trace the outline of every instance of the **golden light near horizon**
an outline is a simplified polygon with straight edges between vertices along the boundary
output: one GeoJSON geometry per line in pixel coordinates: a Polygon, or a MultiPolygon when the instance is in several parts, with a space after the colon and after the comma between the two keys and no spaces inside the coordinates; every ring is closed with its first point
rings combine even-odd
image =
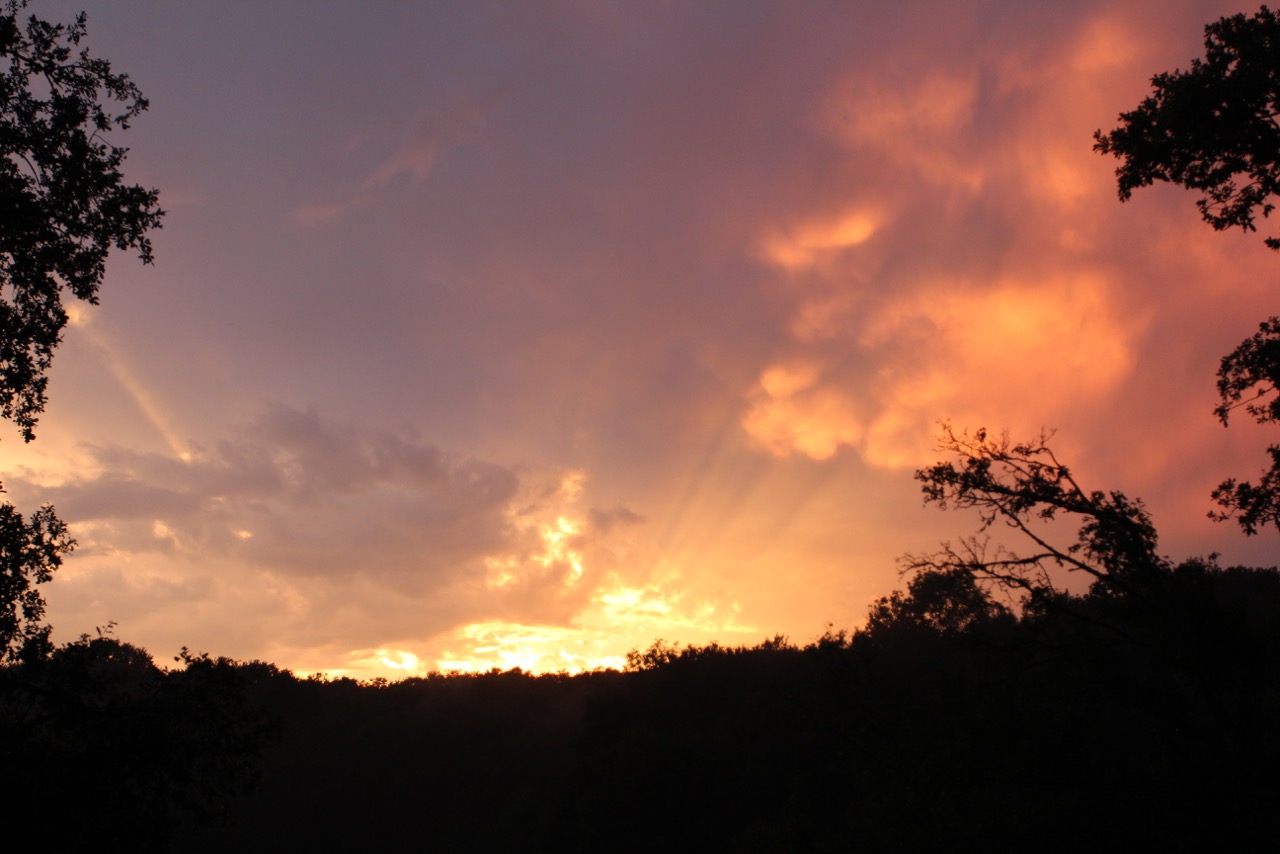
{"type": "Polygon", "coordinates": [[[533,624],[493,618],[465,625],[443,640],[445,651],[434,661],[433,668],[442,672],[478,672],[516,667],[531,673],[570,672],[622,667],[625,659],[616,651],[621,642],[628,648],[646,648],[654,637],[675,635],[694,640],[748,635],[756,630],[740,622],[741,605],[689,597],[679,587],[679,575],[670,575],[666,583],[659,581],[636,585],[617,572],[593,572],[584,554],[568,546],[583,533],[582,524],[559,514],[553,520],[535,525],[543,551],[524,557],[488,558],[486,588],[497,592],[510,591],[536,580],[527,570],[530,564],[544,570],[558,566],[570,568],[549,590],[559,596],[585,584],[585,596],[568,625],[533,624]]]}
{"type": "Polygon", "coordinates": [[[619,586],[610,590],[599,593],[595,601],[599,603],[604,614],[615,617],[642,615],[663,617],[672,613],[674,605],[650,589],[619,586]]]}
{"type": "Polygon", "coordinates": [[[557,517],[553,524],[540,526],[540,535],[545,547],[543,554],[537,555],[533,558],[545,567],[557,563],[567,564],[572,572],[566,583],[572,584],[581,578],[583,574],[582,554],[571,547],[574,538],[582,532],[580,523],[570,520],[563,515],[557,517]]]}
{"type": "Polygon", "coordinates": [[[498,621],[488,621],[464,626],[454,636],[469,647],[465,652],[446,652],[434,665],[441,672],[477,673],[497,669],[519,668],[531,673],[580,672],[598,669],[620,669],[625,662],[622,656],[598,653],[599,639],[587,637],[582,630],[556,626],[536,626],[498,621]]]}
{"type": "Polygon", "coordinates": [[[611,579],[594,594],[588,606],[580,610],[570,626],[534,625],[493,619],[464,626],[452,634],[444,653],[434,663],[432,670],[471,673],[518,667],[528,673],[574,673],[600,669],[620,669],[626,661],[617,650],[620,642],[630,649],[645,649],[657,636],[702,643],[715,637],[723,641],[754,639],[755,628],[737,622],[742,610],[735,602],[723,607],[711,601],[686,602],[682,593],[665,593],[656,587],[632,588],[611,579]]]}
{"type": "Polygon", "coordinates": [[[384,666],[393,670],[413,672],[419,669],[420,663],[419,659],[413,653],[401,650],[378,650],[378,661],[384,666]]]}
{"type": "Polygon", "coordinates": [[[568,571],[563,583],[569,587],[580,580],[584,573],[584,557],[579,545],[585,532],[582,520],[572,516],[572,508],[581,497],[587,477],[585,472],[574,470],[566,473],[560,478],[553,494],[542,499],[549,507],[538,513],[519,507],[508,508],[506,515],[516,531],[534,536],[528,552],[485,555],[484,562],[486,569],[485,586],[493,591],[530,581],[533,576],[554,571],[558,567],[565,567],[568,571]]]}

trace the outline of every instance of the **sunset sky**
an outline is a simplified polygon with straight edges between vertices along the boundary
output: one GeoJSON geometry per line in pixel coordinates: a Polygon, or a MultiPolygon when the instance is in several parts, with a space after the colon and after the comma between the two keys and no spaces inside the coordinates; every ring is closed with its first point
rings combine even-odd
{"type": "Polygon", "coordinates": [[[57,641],[108,625],[164,662],[181,647],[364,678],[495,666],[550,670],[612,665],[652,641],[752,643],[781,632],[799,642],[863,622],[869,602],[899,586],[896,558],[972,532],[976,518],[923,506],[913,469],[937,460],[938,421],[1028,435],[1056,428],[1053,446],[1087,484],[1145,498],[1173,558],[1218,551],[1226,562],[1274,564],[1275,532],[1252,538],[1205,518],[1213,485],[1228,475],[1255,477],[1272,434],[1244,423],[1225,431],[1212,416],[1217,361],[1275,311],[1280,259],[1257,235],[1212,232],[1183,190],[1158,186],[1118,203],[1111,161],[1091,152],[1093,130],[1110,128],[1150,90],[1150,77],[1201,56],[1204,23],[1255,7],[1216,2],[632,2],[32,2],[30,12],[64,22],[87,7],[90,49],[133,77],[152,105],[125,135],[128,180],[159,188],[166,215],[151,268],[115,255],[97,307],[78,305],[51,374],[50,403],[31,446],[5,427],[0,462],[8,495],[24,511],[51,500],[81,544],[46,590],[57,641]]]}

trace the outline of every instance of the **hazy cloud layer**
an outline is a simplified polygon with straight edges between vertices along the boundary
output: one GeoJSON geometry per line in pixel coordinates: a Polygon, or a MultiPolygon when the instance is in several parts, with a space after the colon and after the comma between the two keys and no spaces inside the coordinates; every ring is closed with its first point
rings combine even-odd
{"type": "Polygon", "coordinates": [[[910,469],[933,460],[937,421],[1027,433],[1058,427],[1057,446],[1089,483],[1148,497],[1171,549],[1265,560],[1265,548],[1204,521],[1208,492],[1221,477],[1253,473],[1266,435],[1218,427],[1211,415],[1216,361],[1273,309],[1275,258],[1255,236],[1212,233],[1183,192],[1157,187],[1120,206],[1110,164],[1091,151],[1092,135],[1147,93],[1150,77],[1200,54],[1202,25],[1237,8],[1216,2],[789,4],[736,2],[380,4],[352,9],[291,3],[89,9],[93,47],[140,83],[153,107],[131,132],[129,171],[175,198],[150,271],[115,258],[100,308],[80,314],[58,359],[44,431],[32,448],[0,444],[15,501],[54,500],[84,544],[52,591],[59,629],[113,619],[145,645],[182,642],[304,666],[361,668],[606,661],[659,635],[693,639],[747,630],[815,635],[826,621],[859,622],[869,600],[896,585],[893,557],[969,528],[969,519],[922,511],[910,469]]]}

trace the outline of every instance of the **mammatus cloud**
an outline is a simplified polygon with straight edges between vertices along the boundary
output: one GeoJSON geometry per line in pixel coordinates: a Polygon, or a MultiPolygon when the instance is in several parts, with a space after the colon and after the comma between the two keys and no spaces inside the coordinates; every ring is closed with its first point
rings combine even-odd
{"type": "Polygon", "coordinates": [[[837,255],[842,251],[856,246],[870,239],[879,228],[883,217],[874,211],[866,209],[854,209],[829,217],[816,217],[801,221],[790,227],[767,234],[761,247],[761,253],[765,260],[785,270],[798,272],[821,266],[825,260],[837,255]]]}
{"type": "Polygon", "coordinates": [[[983,289],[967,283],[945,283],[885,306],[863,319],[853,370],[801,361],[771,365],[763,371],[742,425],[746,432],[773,454],[799,453],[826,460],[843,444],[858,449],[870,463],[896,468],[926,464],[934,443],[934,425],[942,416],[973,424],[1008,423],[1022,426],[1062,416],[1069,410],[1103,398],[1127,376],[1134,363],[1134,342],[1142,330],[1141,320],[1120,317],[1103,279],[1086,277],[1038,283],[1002,282],[983,289]]]}
{"type": "Polygon", "coordinates": [[[1107,219],[1116,215],[1107,165],[1097,163],[1085,132],[1064,140],[1063,129],[1089,128],[1103,99],[1080,96],[1081,78],[1113,71],[1117,59],[1105,50],[1123,24],[1101,19],[1084,23],[1042,54],[975,50],[973,61],[955,69],[926,68],[902,80],[856,71],[833,83],[815,111],[815,126],[845,148],[850,173],[863,175],[876,194],[842,213],[790,214],[802,226],[763,235],[757,253],[784,280],[791,303],[788,346],[758,372],[758,382],[747,390],[742,428],[758,447],[780,457],[795,453],[823,461],[847,446],[876,466],[909,467],[929,462],[939,419],[1031,429],[1103,403],[1130,377],[1149,321],[1122,294],[1126,274],[1113,267],[1114,246],[1098,226],[1099,212],[1080,203],[1087,198],[1107,219]]]}
{"type": "Polygon", "coordinates": [[[967,69],[955,72],[927,70],[921,78],[899,86],[860,71],[833,86],[821,113],[821,121],[852,150],[870,152],[882,164],[892,164],[930,185],[975,192],[981,188],[985,173],[984,164],[965,155],[966,132],[972,128],[978,97],[978,82],[975,70],[967,69]]]}
{"type": "Polygon", "coordinates": [[[864,331],[862,345],[874,351],[887,352],[899,372],[878,389],[880,409],[869,428],[865,450],[868,460],[881,465],[912,466],[926,462],[921,453],[934,441],[919,425],[929,424],[928,434],[939,416],[973,424],[998,423],[1025,431],[1045,422],[1055,423],[1080,406],[1103,402],[1134,367],[1136,342],[1142,331],[1141,319],[1123,317],[1111,297],[1107,280],[1087,275],[1040,282],[999,282],[987,288],[941,286],[876,318],[864,331]]]}
{"type": "Polygon", "coordinates": [[[864,419],[857,410],[857,404],[837,388],[819,386],[822,372],[814,366],[801,363],[772,365],[762,373],[757,388],[752,390],[750,407],[741,424],[750,437],[771,453],[782,457],[795,451],[820,461],[829,458],[843,445],[858,446],[865,433],[864,419]]]}

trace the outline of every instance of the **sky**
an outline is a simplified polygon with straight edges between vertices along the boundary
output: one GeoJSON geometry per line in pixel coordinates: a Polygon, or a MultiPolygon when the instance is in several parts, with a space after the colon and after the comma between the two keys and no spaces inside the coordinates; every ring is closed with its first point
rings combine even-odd
{"type": "Polygon", "coordinates": [[[1153,187],[1120,204],[1111,161],[1091,151],[1094,130],[1108,130],[1150,90],[1150,77],[1202,55],[1204,24],[1251,7],[1207,0],[916,2],[291,2],[32,2],[28,11],[62,22],[88,11],[88,47],[139,84],[151,108],[115,141],[129,147],[126,179],[158,189],[166,214],[151,267],[113,255],[98,306],[77,304],[51,374],[50,402],[31,445],[10,424],[0,436],[0,471],[8,497],[24,510],[52,501],[80,544],[45,590],[56,641],[108,629],[166,662],[180,647],[356,678],[519,666],[536,672],[614,666],[653,641],[753,643],[780,633],[798,642],[863,623],[870,602],[902,585],[897,558],[973,532],[977,518],[924,505],[912,472],[939,459],[939,423],[1029,437],[1053,429],[1052,446],[1088,486],[1144,498],[1171,558],[1220,552],[1225,563],[1274,564],[1274,532],[1251,538],[1206,518],[1211,489],[1226,476],[1255,477],[1271,434],[1244,421],[1225,431],[1213,416],[1217,362],[1274,311],[1279,258],[1255,235],[1213,232],[1181,188],[1153,187]]]}

